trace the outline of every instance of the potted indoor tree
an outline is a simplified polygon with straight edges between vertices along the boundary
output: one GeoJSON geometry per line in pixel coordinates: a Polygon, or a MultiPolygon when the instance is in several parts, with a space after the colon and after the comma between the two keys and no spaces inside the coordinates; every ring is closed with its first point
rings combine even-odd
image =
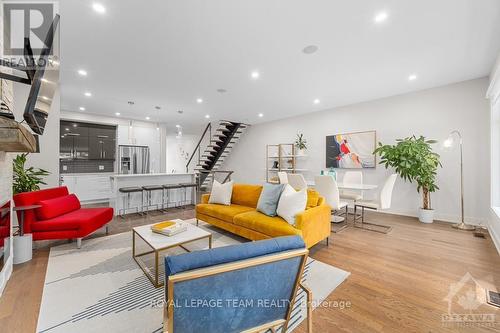
{"type": "Polygon", "coordinates": [[[40,184],[46,185],[42,178],[50,174],[48,171],[42,169],[30,167],[25,169],[26,158],[28,154],[24,152],[24,154],[17,155],[13,161],[13,193],[16,194],[20,193],[27,192],[35,191],[40,189],[40,184]]]}
{"type": "Polygon", "coordinates": [[[304,137],[302,133],[298,133],[297,136],[295,143],[295,145],[298,151],[297,150],[297,155],[304,156],[307,149],[307,145],[306,147],[307,142],[304,138],[304,137]]]}
{"type": "Polygon", "coordinates": [[[379,164],[383,164],[386,168],[392,167],[406,181],[417,183],[417,191],[422,194],[423,199],[423,203],[419,213],[419,220],[424,223],[433,223],[434,211],[431,206],[430,194],[439,189],[436,183],[436,179],[437,169],[442,166],[440,162],[440,157],[437,153],[433,152],[431,145],[438,141],[432,140],[427,140],[421,135],[418,139],[415,135],[404,139],[398,139],[396,145],[383,145],[380,141],[374,153],[380,155],[381,159],[379,164]]]}

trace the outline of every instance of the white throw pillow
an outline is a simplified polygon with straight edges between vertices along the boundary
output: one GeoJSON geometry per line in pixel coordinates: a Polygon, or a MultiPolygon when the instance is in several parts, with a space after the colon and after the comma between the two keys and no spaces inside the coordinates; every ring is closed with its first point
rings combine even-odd
{"type": "Polygon", "coordinates": [[[209,199],[209,204],[216,204],[229,205],[231,204],[231,200],[233,187],[233,181],[232,181],[222,184],[216,181],[214,181],[209,199]]]}
{"type": "Polygon", "coordinates": [[[306,209],[307,201],[307,188],[300,191],[296,191],[293,187],[287,184],[280,197],[277,210],[277,214],[285,220],[291,225],[295,225],[295,216],[306,209]]]}

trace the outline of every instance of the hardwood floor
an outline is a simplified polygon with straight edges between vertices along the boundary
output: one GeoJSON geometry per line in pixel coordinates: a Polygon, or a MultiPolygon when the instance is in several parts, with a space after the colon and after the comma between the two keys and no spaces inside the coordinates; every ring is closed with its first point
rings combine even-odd
{"type": "MultiPolygon", "coordinates": [[[[483,287],[500,288],[500,258],[489,236],[485,239],[473,237],[472,233],[455,230],[448,223],[421,224],[414,218],[383,214],[370,213],[367,219],[394,226],[391,234],[385,235],[350,227],[338,234],[332,234],[330,245],[320,244],[311,249],[310,257],[351,272],[350,277],[333,292],[322,305],[313,312],[313,326],[315,332],[350,332],[354,333],[377,332],[500,332],[500,310],[487,305],[481,305],[471,312],[497,315],[491,326],[474,323],[468,327],[463,327],[456,323],[445,325],[442,321],[442,316],[448,313],[448,304],[445,300],[451,284],[459,282],[466,273],[470,273],[483,287]],[[335,301],[350,302],[351,306],[343,308],[337,307],[335,301]]],[[[34,259],[27,263],[15,266],[13,274],[0,301],[0,332],[35,332],[49,251],[47,247],[64,242],[39,242],[34,253],[34,259]]],[[[155,213],[146,218],[130,215],[124,220],[117,218],[110,225],[110,234],[125,232],[137,225],[146,224],[169,218],[181,218],[186,219],[194,217],[193,207],[180,210],[174,209],[166,215],[155,213]]],[[[451,309],[458,313],[469,313],[454,300],[451,309]]],[[[463,290],[475,288],[474,281],[470,280],[465,283],[463,290]]],[[[303,323],[295,332],[307,332],[303,323]]],[[[100,232],[92,237],[100,237],[104,234],[100,232]]]]}

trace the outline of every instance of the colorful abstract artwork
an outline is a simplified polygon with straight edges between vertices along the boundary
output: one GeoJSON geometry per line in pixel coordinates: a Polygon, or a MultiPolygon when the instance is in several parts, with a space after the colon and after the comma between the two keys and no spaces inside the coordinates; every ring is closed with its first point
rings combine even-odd
{"type": "Polygon", "coordinates": [[[376,158],[373,153],[376,147],[376,131],[366,131],[368,132],[363,132],[340,134],[332,135],[326,137],[326,168],[375,168],[376,164],[376,158]]]}

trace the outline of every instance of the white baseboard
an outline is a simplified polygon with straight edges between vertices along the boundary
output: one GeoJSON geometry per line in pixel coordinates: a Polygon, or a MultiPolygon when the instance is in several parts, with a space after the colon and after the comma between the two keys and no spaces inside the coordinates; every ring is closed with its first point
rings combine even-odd
{"type": "Polygon", "coordinates": [[[489,232],[498,253],[500,254],[500,210],[497,209],[499,208],[492,208],[490,212],[490,219],[488,227],[489,232]]]}

